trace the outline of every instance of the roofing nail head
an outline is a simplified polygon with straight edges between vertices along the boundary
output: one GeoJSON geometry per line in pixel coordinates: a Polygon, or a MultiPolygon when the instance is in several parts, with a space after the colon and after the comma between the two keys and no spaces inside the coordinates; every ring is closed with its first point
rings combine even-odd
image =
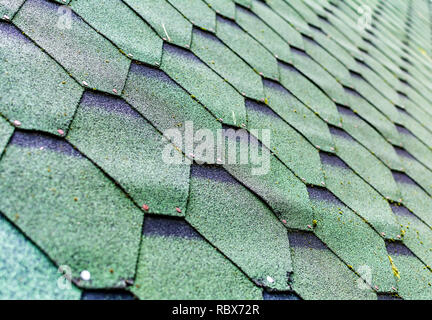
{"type": "Polygon", "coordinates": [[[18,127],[21,126],[21,122],[18,120],[14,120],[13,122],[14,126],[18,127]]]}
{"type": "Polygon", "coordinates": [[[118,92],[115,88],[112,90],[114,94],[117,94],[118,92]]]}
{"type": "Polygon", "coordinates": [[[273,277],[268,276],[267,277],[267,281],[272,284],[276,281],[272,278],[273,277]]]}
{"type": "Polygon", "coordinates": [[[311,225],[307,225],[308,230],[309,229],[313,229],[311,225]]]}
{"type": "Polygon", "coordinates": [[[86,81],[82,81],[82,83],[84,86],[88,86],[88,83],[86,81]]]}
{"type": "Polygon", "coordinates": [[[5,20],[10,20],[10,17],[8,15],[4,15],[3,18],[5,20]]]}
{"type": "Polygon", "coordinates": [[[385,232],[382,232],[381,234],[384,238],[386,236],[385,232]]]}
{"type": "Polygon", "coordinates": [[[179,207],[176,207],[176,211],[179,213],[183,212],[182,211],[179,207]]]}
{"type": "Polygon", "coordinates": [[[64,131],[62,129],[58,129],[57,132],[61,135],[63,136],[64,135],[64,131]]]}
{"type": "Polygon", "coordinates": [[[149,209],[149,206],[147,204],[143,204],[142,209],[146,211],[150,210],[149,209]]]}
{"type": "Polygon", "coordinates": [[[284,218],[282,221],[283,224],[287,224],[287,222],[284,218]]]}
{"type": "Polygon", "coordinates": [[[81,279],[83,279],[85,281],[89,281],[91,279],[91,275],[89,271],[87,270],[83,270],[80,274],[81,279]]]}

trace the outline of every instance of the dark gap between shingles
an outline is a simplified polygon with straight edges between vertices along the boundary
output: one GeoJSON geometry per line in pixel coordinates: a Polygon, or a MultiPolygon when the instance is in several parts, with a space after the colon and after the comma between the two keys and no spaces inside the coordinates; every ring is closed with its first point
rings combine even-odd
{"type": "Polygon", "coordinates": [[[311,249],[326,250],[328,249],[326,245],[312,233],[308,232],[296,232],[288,231],[288,235],[290,246],[294,247],[311,248],[311,249]]]}
{"type": "Polygon", "coordinates": [[[68,155],[82,158],[84,156],[70,144],[65,140],[59,137],[49,135],[45,133],[38,132],[32,131],[24,131],[16,129],[11,139],[10,144],[26,148],[39,149],[43,148],[61,153],[68,155]]]}
{"type": "Polygon", "coordinates": [[[203,240],[200,234],[187,222],[182,218],[163,216],[146,214],[144,219],[143,232],[144,236],[160,236],[182,238],[203,240]]]}

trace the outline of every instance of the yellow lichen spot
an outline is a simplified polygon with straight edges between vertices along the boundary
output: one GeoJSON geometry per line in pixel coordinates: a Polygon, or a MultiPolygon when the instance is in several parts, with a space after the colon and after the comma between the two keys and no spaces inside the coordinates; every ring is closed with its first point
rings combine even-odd
{"type": "Polygon", "coordinates": [[[397,268],[395,264],[394,263],[393,258],[392,260],[391,256],[388,256],[392,269],[394,276],[399,280],[401,279],[399,270],[397,268]]]}
{"type": "Polygon", "coordinates": [[[318,221],[314,219],[313,222],[313,226],[316,227],[318,222],[318,221]]]}

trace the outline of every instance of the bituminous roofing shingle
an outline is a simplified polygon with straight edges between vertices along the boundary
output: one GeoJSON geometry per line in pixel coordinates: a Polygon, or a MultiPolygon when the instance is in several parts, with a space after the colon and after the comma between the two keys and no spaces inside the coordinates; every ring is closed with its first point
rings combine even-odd
{"type": "Polygon", "coordinates": [[[79,286],[97,288],[125,286],[125,280],[134,278],[143,214],[120,189],[87,159],[83,157],[65,141],[37,133],[16,132],[0,162],[0,193],[10,195],[0,203],[0,210],[48,255],[58,266],[65,265],[71,267],[71,277],[79,286]],[[84,269],[91,273],[90,281],[80,280],[80,274],[84,269]]]}
{"type": "Polygon", "coordinates": [[[210,7],[218,14],[225,16],[226,18],[235,19],[235,3],[231,0],[204,0],[209,6],[210,7]]]}
{"type": "Polygon", "coordinates": [[[178,221],[173,222],[171,226],[166,226],[163,233],[164,224],[170,224],[157,218],[147,218],[144,227],[144,233],[137,270],[137,277],[134,285],[131,290],[140,298],[145,299],[216,299],[226,300],[247,299],[258,300],[262,299],[261,290],[257,287],[234,265],[219,252],[202,238],[190,226],[182,227],[178,221]],[[155,225],[147,234],[146,230],[151,223],[155,225]],[[183,229],[183,233],[178,233],[179,228],[183,229]],[[188,231],[189,227],[193,231],[188,231]]]}
{"type": "Polygon", "coordinates": [[[5,20],[11,19],[25,1],[26,0],[0,0],[0,19],[5,20]]]}
{"type": "Polygon", "coordinates": [[[222,134],[226,140],[226,152],[227,156],[225,161],[224,168],[239,181],[246,186],[264,200],[272,209],[278,217],[287,227],[302,230],[308,230],[308,226],[313,220],[312,212],[305,184],[305,179],[301,177],[297,177],[279,160],[275,156],[271,155],[267,158],[262,157],[267,152],[271,152],[264,146],[252,135],[248,136],[245,132],[239,134],[232,130],[227,130],[222,134]],[[250,145],[250,152],[249,157],[243,150],[250,145]],[[237,161],[229,161],[233,154],[232,150],[235,151],[234,155],[237,161]]]}
{"type": "Polygon", "coordinates": [[[88,25],[79,17],[71,12],[69,18],[59,19],[57,14],[59,6],[50,2],[42,0],[27,0],[12,21],[19,28],[57,61],[80,83],[87,87],[110,93],[119,94],[123,88],[131,61],[120,53],[118,49],[88,25]],[[50,33],[50,37],[45,36],[50,33]]]}
{"type": "Polygon", "coordinates": [[[202,0],[168,0],[171,4],[181,12],[192,24],[197,26],[205,30],[208,30],[214,32],[215,30],[216,19],[216,15],[214,11],[209,8],[202,0]]]}
{"type": "Polygon", "coordinates": [[[230,20],[219,17],[217,19],[216,36],[235,52],[260,74],[271,79],[279,79],[279,75],[276,58],[258,42],[245,32],[236,24],[230,20]]]}
{"type": "Polygon", "coordinates": [[[215,117],[222,119],[224,123],[239,127],[246,122],[245,102],[241,94],[239,93],[222,78],[191,53],[179,48],[165,44],[162,59],[161,69],[165,71],[168,75],[193,95],[204,105],[210,110],[215,117]]]}
{"type": "Polygon", "coordinates": [[[288,274],[292,272],[291,258],[287,230],[271,211],[254,195],[235,180],[223,169],[196,167],[192,167],[191,181],[191,194],[188,204],[187,221],[194,227],[211,243],[218,248],[244,272],[257,283],[263,286],[283,291],[289,289],[288,280],[288,274]]]}
{"type": "Polygon", "coordinates": [[[153,213],[173,215],[179,215],[175,208],[183,209],[182,214],[184,216],[189,186],[189,166],[179,154],[182,163],[176,164],[166,163],[159,161],[158,156],[164,152],[171,153],[179,153],[168,141],[163,139],[161,134],[137,112],[130,107],[122,100],[100,94],[85,93],[75,115],[66,139],[79,150],[93,161],[125,189],[138,206],[146,205],[149,207],[148,212],[153,213]]]}
{"type": "Polygon", "coordinates": [[[4,239],[0,256],[0,298],[124,299],[431,299],[432,233],[431,229],[432,161],[431,26],[431,5],[425,0],[407,1],[307,0],[120,0],[85,1],[81,0],[0,0],[0,238],[4,239]],[[71,291],[59,291],[58,282],[67,285],[65,265],[72,271],[71,291]],[[366,15],[372,14],[369,28],[366,15]]]}
{"type": "Polygon", "coordinates": [[[84,19],[84,20],[114,43],[127,55],[131,58],[152,65],[159,65],[161,61],[163,40],[136,14],[127,5],[120,1],[116,0],[91,1],[73,0],[71,3],[71,8],[84,19]]]}
{"type": "Polygon", "coordinates": [[[321,150],[329,152],[334,152],[334,143],[330,134],[327,124],[312,111],[286,89],[276,82],[264,80],[264,89],[266,97],[266,104],[283,119],[305,136],[314,146],[319,146],[321,150]]]}
{"type": "Polygon", "coordinates": [[[390,292],[392,287],[396,285],[390,263],[389,264],[384,240],[365,222],[351,210],[334,197],[330,192],[321,188],[309,188],[309,192],[314,212],[314,217],[317,221],[317,225],[314,231],[317,236],[337,255],[351,268],[361,274],[364,272],[364,267],[367,266],[373,270],[373,275],[369,285],[373,287],[377,286],[379,292],[390,292]]]}
{"type": "Polygon", "coordinates": [[[66,278],[59,278],[59,273],[56,266],[32,243],[5,218],[0,215],[0,297],[4,300],[32,300],[36,299],[47,300],[78,300],[82,293],[75,287],[67,283],[66,278]],[[57,286],[59,279],[63,283],[65,287],[57,286]]]}
{"type": "Polygon", "coordinates": [[[321,185],[323,181],[323,176],[319,154],[318,150],[312,145],[300,134],[265,105],[261,105],[251,101],[247,101],[246,105],[248,118],[248,128],[259,130],[270,129],[271,137],[271,145],[266,145],[279,159],[297,175],[305,179],[308,184],[321,185]]]}
{"type": "Polygon", "coordinates": [[[241,93],[250,98],[263,101],[264,97],[263,85],[261,77],[245,62],[225,45],[216,37],[210,34],[198,30],[194,30],[191,50],[196,55],[218,74],[219,74],[237,89],[241,93]]]}
{"type": "Polygon", "coordinates": [[[24,129],[35,129],[57,134],[58,129],[67,130],[83,90],[58,64],[23,35],[12,25],[0,23],[0,34],[2,41],[0,48],[2,60],[0,67],[0,88],[3,93],[1,97],[0,113],[9,120],[24,129]]]}
{"type": "Polygon", "coordinates": [[[181,15],[170,3],[165,0],[153,1],[155,0],[125,0],[125,2],[135,10],[144,20],[150,24],[159,35],[161,37],[166,41],[170,42],[183,47],[189,47],[191,42],[192,30],[192,24],[181,15]]]}

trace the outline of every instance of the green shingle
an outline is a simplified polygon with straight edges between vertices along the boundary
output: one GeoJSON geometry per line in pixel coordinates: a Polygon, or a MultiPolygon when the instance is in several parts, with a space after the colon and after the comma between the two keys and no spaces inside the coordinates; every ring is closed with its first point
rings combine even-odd
{"type": "Polygon", "coordinates": [[[188,21],[172,6],[165,0],[160,0],[156,1],[152,0],[125,0],[125,2],[133,8],[146,22],[150,24],[153,28],[164,40],[180,46],[189,48],[191,42],[192,32],[192,24],[188,21]]]}
{"type": "Polygon", "coordinates": [[[261,130],[266,129],[270,130],[271,137],[271,141],[270,145],[266,145],[279,159],[297,175],[305,179],[308,184],[322,185],[324,179],[318,150],[313,146],[299,133],[267,107],[253,102],[247,102],[248,129],[254,129],[261,130]]]}
{"type": "Polygon", "coordinates": [[[138,206],[148,205],[150,213],[155,213],[171,215],[184,215],[189,187],[189,166],[179,154],[182,163],[178,164],[169,163],[163,158],[164,152],[179,152],[140,115],[121,100],[97,94],[88,93],[84,95],[66,139],[70,142],[99,166],[118,183],[122,186],[138,206]],[[176,208],[180,208],[183,213],[178,213],[176,208]]]}
{"type": "Polygon", "coordinates": [[[326,70],[338,81],[344,85],[350,87],[352,86],[351,81],[351,77],[349,72],[345,65],[340,62],[327,51],[316,42],[310,39],[306,38],[304,42],[306,51],[308,55],[322,66],[326,70]]]}
{"type": "MultiPolygon", "coordinates": [[[[362,76],[379,92],[385,97],[392,103],[394,104],[398,100],[398,96],[397,92],[384,81],[376,72],[380,70],[375,66],[374,68],[375,72],[368,67],[362,64],[359,64],[361,71],[362,76]]],[[[369,59],[372,60],[374,59],[369,59]]]]}
{"type": "Polygon", "coordinates": [[[131,290],[141,299],[159,299],[204,300],[208,299],[217,300],[262,300],[261,290],[257,287],[235,266],[219,252],[205,241],[194,239],[154,236],[145,236],[142,241],[135,285],[131,290]]]}
{"type": "Polygon", "coordinates": [[[237,182],[221,169],[194,167],[192,171],[190,195],[188,206],[187,221],[252,279],[264,286],[284,291],[289,290],[288,275],[292,270],[289,244],[287,231],[270,210],[254,195],[237,182]]]}
{"type": "Polygon", "coordinates": [[[258,100],[263,100],[264,96],[262,80],[260,76],[239,57],[233,52],[216,37],[210,34],[196,30],[194,30],[191,51],[197,56],[218,74],[225,79],[241,93],[250,98],[258,100]]]}
{"type": "Polygon", "coordinates": [[[362,274],[365,266],[367,266],[372,270],[370,286],[374,287],[377,286],[379,292],[389,292],[395,284],[391,267],[388,259],[384,241],[371,227],[352,211],[334,198],[326,191],[314,188],[310,190],[311,200],[314,210],[314,217],[317,221],[317,225],[315,229],[315,234],[337,255],[349,266],[359,274],[362,274]]]}
{"type": "Polygon", "coordinates": [[[349,101],[340,83],[329,73],[311,58],[308,54],[303,52],[299,50],[293,50],[293,63],[296,68],[297,69],[310,79],[322,90],[335,102],[347,106],[349,105],[349,101]]]}
{"type": "MultiPolygon", "coordinates": [[[[168,135],[170,130],[174,129],[185,137],[186,123],[189,122],[193,136],[203,129],[211,131],[216,138],[217,130],[222,128],[221,124],[208,111],[172,80],[161,70],[156,69],[140,65],[132,64],[131,68],[124,92],[124,98],[128,102],[144,117],[161,132],[168,135]]],[[[194,150],[187,150],[187,142],[182,139],[178,140],[173,138],[168,137],[176,147],[183,151],[187,156],[194,150]]],[[[195,141],[191,145],[195,147],[200,144],[200,141],[195,141]]]]}
{"type": "Polygon", "coordinates": [[[306,5],[305,4],[303,0],[290,0],[284,2],[288,3],[298,14],[300,14],[303,19],[308,23],[315,26],[315,27],[319,27],[321,25],[320,21],[315,13],[306,5]]]}
{"type": "Polygon", "coordinates": [[[376,108],[385,115],[393,122],[400,123],[400,117],[396,107],[379,92],[368,83],[364,79],[357,76],[352,76],[352,82],[355,89],[376,108]]]}
{"type": "Polygon", "coordinates": [[[315,146],[319,146],[321,150],[329,152],[334,152],[334,145],[327,124],[288,91],[285,88],[274,82],[264,80],[264,88],[268,106],[282,118],[301,133],[315,146]]]}
{"type": "Polygon", "coordinates": [[[129,57],[151,65],[159,65],[161,60],[162,52],[162,41],[152,29],[137,15],[126,5],[122,2],[117,0],[105,0],[101,1],[93,0],[89,1],[81,0],[74,0],[71,4],[72,9],[94,28],[104,35],[119,47],[129,57]]]}
{"type": "Polygon", "coordinates": [[[235,19],[235,3],[231,0],[204,0],[216,13],[226,17],[228,18],[235,19]]]}
{"type": "Polygon", "coordinates": [[[238,92],[195,56],[187,51],[175,47],[165,45],[163,54],[161,67],[172,79],[178,83],[199,100],[204,105],[210,110],[215,117],[222,119],[224,123],[233,125],[238,127],[246,122],[244,99],[238,92]]]}
{"type": "Polygon", "coordinates": [[[56,267],[52,263],[42,252],[27,239],[2,216],[0,217],[0,300],[72,300],[78,300],[82,293],[71,284],[67,287],[58,286],[59,281],[63,285],[67,285],[66,279],[62,278],[56,267]]]}
{"type": "Polygon", "coordinates": [[[432,208],[432,200],[430,196],[417,185],[413,182],[402,178],[403,179],[397,180],[399,189],[401,190],[404,205],[410,210],[419,218],[425,223],[432,228],[432,214],[431,216],[432,208]]]}
{"type": "Polygon", "coordinates": [[[353,112],[357,114],[369,123],[379,132],[391,143],[395,145],[402,145],[401,138],[394,124],[384,115],[376,109],[374,107],[355,91],[346,91],[350,96],[351,104],[350,106],[353,112]]]}
{"type": "MultiPolygon", "coordinates": [[[[224,168],[234,177],[264,200],[272,209],[281,221],[289,228],[303,230],[308,230],[308,226],[312,223],[313,219],[312,212],[305,184],[300,181],[301,177],[297,177],[279,160],[275,156],[271,155],[269,150],[261,144],[252,136],[248,137],[245,131],[243,133],[226,130],[224,134],[226,141],[225,149],[228,156],[224,160],[224,168]],[[242,160],[248,148],[250,152],[246,162],[242,160]],[[234,150],[235,161],[230,160],[230,153],[234,150]],[[252,156],[256,152],[258,156],[252,156]]],[[[260,139],[263,135],[263,131],[255,130],[260,139]]]]}
{"type": "Polygon", "coordinates": [[[394,201],[399,201],[401,198],[401,194],[394,180],[391,172],[379,159],[374,156],[365,148],[358,143],[350,136],[343,131],[335,129],[333,132],[333,140],[336,146],[336,154],[355,172],[373,187],[382,195],[387,198],[394,201]]]}
{"type": "Polygon", "coordinates": [[[25,1],[26,0],[0,0],[0,19],[7,20],[12,19],[14,15],[25,1]]]}
{"type": "Polygon", "coordinates": [[[214,11],[210,9],[206,3],[201,0],[168,0],[171,4],[189,20],[192,24],[204,29],[214,32],[216,24],[216,15],[214,11]]]}
{"type": "Polygon", "coordinates": [[[14,129],[6,120],[1,117],[0,118],[0,156],[1,156],[7,144],[14,131],[14,129]]]}
{"type": "Polygon", "coordinates": [[[64,21],[58,19],[58,5],[42,0],[28,0],[23,6],[13,20],[15,24],[65,68],[79,82],[86,86],[110,93],[119,94],[123,88],[131,61],[123,55],[107,40],[95,31],[80,18],[74,14],[70,13],[70,22],[65,16],[64,21]],[[45,37],[48,33],[51,37],[45,37]]]}
{"type": "Polygon", "coordinates": [[[73,280],[83,287],[99,288],[125,286],[125,280],[134,278],[139,245],[143,214],[116,185],[88,160],[79,155],[71,146],[61,140],[36,134],[19,132],[15,134],[0,162],[0,193],[9,195],[0,202],[0,210],[48,255],[58,265],[66,265],[71,268],[73,280]],[[91,275],[90,281],[79,280],[80,273],[87,269],[91,275]]]}
{"type": "Polygon", "coordinates": [[[409,154],[405,152],[399,152],[399,157],[403,166],[406,170],[406,174],[423,188],[427,192],[432,196],[432,171],[431,171],[425,167],[409,154]]]}
{"type": "Polygon", "coordinates": [[[412,118],[409,114],[404,111],[401,111],[401,120],[404,124],[405,129],[406,128],[414,134],[419,140],[425,144],[430,148],[432,148],[432,132],[427,129],[424,127],[418,122],[412,118]]]}
{"type": "Polygon", "coordinates": [[[263,2],[257,0],[253,0],[251,9],[253,13],[254,13],[266,23],[277,33],[290,45],[300,49],[304,49],[303,40],[301,34],[297,31],[287,22],[282,18],[263,2]]]}
{"type": "Polygon", "coordinates": [[[234,2],[239,4],[245,7],[250,8],[252,3],[252,0],[233,0],[234,2]]]}
{"type": "Polygon", "coordinates": [[[266,4],[286,20],[286,21],[294,26],[296,30],[305,34],[311,34],[311,31],[308,25],[297,12],[290,7],[284,0],[265,0],[266,4]]]}
{"type": "Polygon", "coordinates": [[[399,127],[400,135],[404,148],[424,165],[432,171],[432,149],[428,147],[421,142],[407,130],[403,128],[399,127]]]}
{"type": "Polygon", "coordinates": [[[292,60],[291,52],[290,51],[290,47],[287,42],[283,39],[274,31],[259,18],[249,10],[238,7],[236,9],[236,22],[247,32],[255,39],[271,52],[275,57],[285,62],[290,63],[292,60]]]}
{"type": "Polygon", "coordinates": [[[216,36],[235,52],[260,74],[268,78],[275,79],[279,79],[279,75],[276,58],[258,42],[245,32],[236,24],[229,20],[217,17],[216,36]]]}
{"type": "Polygon", "coordinates": [[[1,102],[0,111],[8,120],[25,129],[35,129],[49,132],[58,135],[58,128],[66,131],[72,118],[82,93],[80,86],[54,61],[11,25],[0,23],[0,35],[2,42],[0,49],[1,58],[0,71],[0,80],[1,102]]]}
{"type": "Polygon", "coordinates": [[[392,169],[397,170],[402,170],[402,164],[392,145],[385,140],[383,136],[379,134],[376,130],[350,110],[345,108],[339,110],[342,117],[344,130],[357,140],[373,154],[377,156],[382,162],[392,169]]]}
{"type": "Polygon", "coordinates": [[[296,234],[291,233],[290,236],[294,272],[292,278],[292,287],[303,299],[312,300],[375,300],[377,295],[369,288],[360,287],[359,283],[364,282],[359,278],[343,263],[321,242],[312,235],[296,234]]]}
{"type": "Polygon", "coordinates": [[[291,92],[307,106],[317,113],[322,119],[331,124],[337,126],[341,124],[339,115],[336,106],[333,101],[324,94],[317,86],[295,69],[290,66],[280,64],[279,68],[281,79],[281,84],[291,92]]]}
{"type": "Polygon", "coordinates": [[[384,237],[389,239],[393,239],[400,235],[400,230],[399,225],[395,216],[392,212],[386,200],[380,195],[368,184],[347,167],[334,157],[324,160],[323,167],[325,174],[325,181],[328,189],[347,205],[351,209],[363,218],[378,232],[384,237]]]}

